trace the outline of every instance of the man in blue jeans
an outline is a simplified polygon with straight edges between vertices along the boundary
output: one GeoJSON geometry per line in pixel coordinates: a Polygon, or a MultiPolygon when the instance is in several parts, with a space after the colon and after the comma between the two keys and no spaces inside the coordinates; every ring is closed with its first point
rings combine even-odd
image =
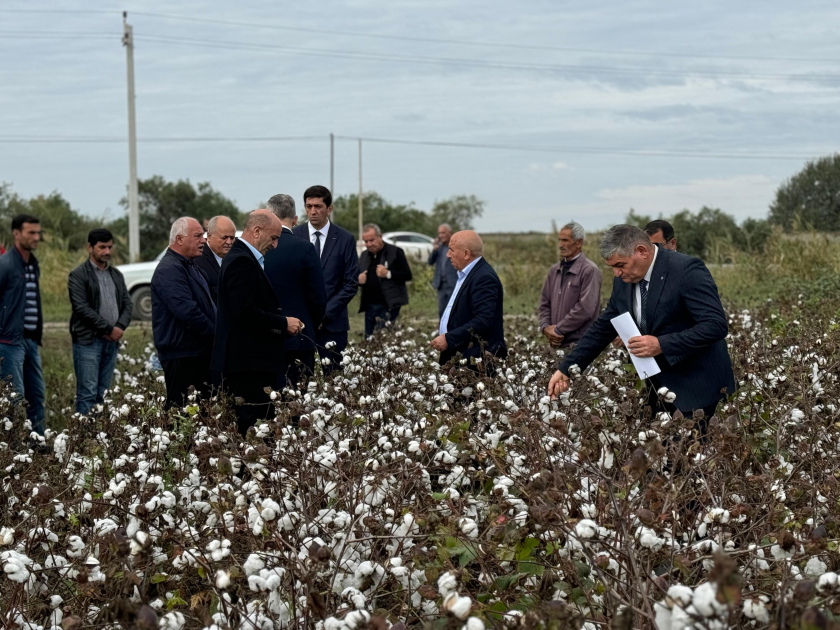
{"type": "Polygon", "coordinates": [[[45,431],[44,412],[45,388],[40,356],[38,347],[41,343],[43,323],[39,285],[39,269],[37,260],[32,252],[37,248],[41,235],[39,220],[31,215],[20,214],[14,217],[11,226],[15,244],[0,259],[0,379],[10,380],[16,393],[27,401],[26,415],[34,430],[41,434],[45,431]]]}
{"type": "Polygon", "coordinates": [[[108,264],[114,243],[112,233],[106,229],[95,229],[88,234],[88,245],[89,259],[73,270],[68,277],[68,288],[72,309],[70,328],[73,344],[73,357],[77,383],[76,394],[76,411],[86,416],[95,405],[104,402],[104,392],[110,388],[116,363],[120,340],[131,319],[132,301],[120,271],[108,264]]]}

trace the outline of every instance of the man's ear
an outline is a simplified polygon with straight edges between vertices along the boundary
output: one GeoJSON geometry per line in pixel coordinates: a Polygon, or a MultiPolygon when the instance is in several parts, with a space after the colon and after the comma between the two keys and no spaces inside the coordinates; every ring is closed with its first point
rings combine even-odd
{"type": "Polygon", "coordinates": [[[293,223],[292,227],[294,227],[296,226],[298,221],[298,217],[296,216],[294,216],[293,220],[292,224],[293,223]]]}

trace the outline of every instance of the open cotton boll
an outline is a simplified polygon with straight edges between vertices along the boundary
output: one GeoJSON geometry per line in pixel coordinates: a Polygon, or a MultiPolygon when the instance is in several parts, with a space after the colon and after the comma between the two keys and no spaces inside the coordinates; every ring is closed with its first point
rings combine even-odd
{"type": "Polygon", "coordinates": [[[575,532],[578,538],[585,539],[593,538],[597,534],[598,528],[597,523],[589,519],[581,519],[575,526],[575,532]]]}
{"type": "Polygon", "coordinates": [[[757,599],[751,599],[749,598],[744,600],[742,609],[745,616],[760,623],[768,623],[770,618],[769,612],[766,606],[767,596],[762,596],[757,599]]]}
{"type": "Polygon", "coordinates": [[[468,597],[462,597],[453,592],[446,596],[441,609],[450,613],[459,619],[465,620],[468,617],[472,607],[472,600],[468,597]]]}
{"type": "Polygon", "coordinates": [[[441,595],[445,596],[456,589],[458,584],[456,576],[451,572],[447,572],[440,576],[438,580],[438,590],[441,595]]]}
{"type": "Polygon", "coordinates": [[[221,569],[216,572],[216,576],[215,583],[217,588],[221,589],[225,589],[229,587],[230,583],[230,573],[221,569]]]}
{"type": "MultiPolygon", "coordinates": [[[[462,629],[463,630],[485,630],[485,625],[482,620],[476,617],[470,617],[466,622],[462,629]]],[[[479,385],[483,385],[480,382],[479,385]]]]}
{"type": "Polygon", "coordinates": [[[252,553],[248,557],[244,563],[243,568],[247,577],[259,572],[260,570],[264,568],[265,564],[260,556],[252,553]]]}
{"type": "Polygon", "coordinates": [[[717,601],[717,585],[710,582],[705,582],[697,587],[694,591],[692,599],[692,604],[699,614],[705,617],[714,617],[726,613],[728,609],[726,605],[717,601]]]}
{"type": "Polygon", "coordinates": [[[803,570],[805,575],[811,577],[819,577],[826,573],[828,568],[825,562],[823,562],[819,557],[815,556],[808,560],[803,570]]]}

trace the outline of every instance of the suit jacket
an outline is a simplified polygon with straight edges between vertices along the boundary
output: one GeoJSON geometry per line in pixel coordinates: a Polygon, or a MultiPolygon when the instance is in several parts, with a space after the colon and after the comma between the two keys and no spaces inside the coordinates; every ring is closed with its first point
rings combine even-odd
{"type": "Polygon", "coordinates": [[[327,302],[321,266],[314,246],[296,237],[289,228],[284,227],[280,236],[277,247],[269,251],[265,257],[265,272],[279,300],[281,308],[286,315],[296,317],[304,323],[304,328],[299,335],[287,336],[285,346],[286,351],[315,350],[314,335],[323,318],[327,302]]]}
{"type": "Polygon", "coordinates": [[[207,280],[214,302],[218,302],[217,295],[220,271],[220,266],[217,262],[215,256],[209,246],[205,243],[203,250],[202,255],[194,259],[194,263],[204,274],[207,280]]]}
{"type": "Polygon", "coordinates": [[[433,249],[429,256],[428,261],[428,265],[434,265],[434,275],[432,285],[435,290],[448,289],[453,290],[457,282],[457,272],[452,265],[450,260],[447,255],[449,249],[448,245],[441,244],[438,248],[433,249]]]}
{"type": "Polygon", "coordinates": [[[276,294],[254,255],[244,242],[237,239],[224,259],[220,271],[216,331],[211,367],[224,376],[235,373],[249,371],[278,372],[283,357],[287,323],[276,294]]]}
{"type": "MultiPolygon", "coordinates": [[[[385,242],[380,257],[380,264],[386,265],[391,273],[391,278],[377,278],[379,282],[386,305],[390,310],[409,304],[409,298],[406,283],[412,280],[412,272],[403,250],[395,245],[385,242]]],[[[366,290],[369,285],[371,274],[367,274],[368,281],[362,287],[359,312],[364,312],[370,304],[369,294],[366,290]]],[[[359,260],[360,273],[369,269],[371,262],[371,255],[367,249],[361,253],[359,260]]]]}
{"type": "Polygon", "coordinates": [[[503,287],[497,275],[489,263],[483,258],[478,261],[464,281],[458,292],[452,307],[447,325],[446,339],[448,348],[442,352],[439,361],[443,365],[459,352],[466,358],[480,358],[485,350],[498,357],[503,358],[507,357],[507,347],[504,339],[503,316],[503,287]]]}
{"type": "MultiPolygon", "coordinates": [[[[325,313],[321,326],[328,331],[336,333],[349,331],[348,303],[355,297],[358,287],[358,279],[359,271],[355,239],[350,233],[332,222],[327,236],[322,248],[321,263],[327,300],[325,313]]],[[[294,227],[293,233],[298,237],[310,242],[307,223],[294,227]]]]}
{"type": "MultiPolygon", "coordinates": [[[[698,259],[660,248],[655,261],[648,291],[645,313],[646,330],[641,333],[658,337],[662,353],[655,359],[663,372],[651,379],[656,387],[665,386],[676,394],[675,406],[681,411],[688,413],[720,401],[722,389],[731,394],[736,387],[725,339],[728,333],[728,324],[714,281],[705,265],[698,259]]],[[[566,375],[570,366],[577,364],[583,371],[617,335],[610,319],[629,311],[635,320],[634,301],[635,285],[615,277],[610,300],[605,310],[557,368],[566,375]]]]}

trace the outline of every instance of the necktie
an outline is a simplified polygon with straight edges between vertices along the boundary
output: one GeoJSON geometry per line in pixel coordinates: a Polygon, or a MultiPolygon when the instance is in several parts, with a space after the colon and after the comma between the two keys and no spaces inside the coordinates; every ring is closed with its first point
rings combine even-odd
{"type": "Polygon", "coordinates": [[[641,332],[645,333],[647,332],[646,319],[646,310],[647,294],[648,280],[642,279],[639,283],[640,292],[641,300],[641,307],[640,326],[641,332]]]}
{"type": "Polygon", "coordinates": [[[321,246],[321,237],[322,235],[320,231],[315,231],[314,234],[316,238],[316,241],[315,246],[319,257],[320,259],[322,251],[321,246]]]}

